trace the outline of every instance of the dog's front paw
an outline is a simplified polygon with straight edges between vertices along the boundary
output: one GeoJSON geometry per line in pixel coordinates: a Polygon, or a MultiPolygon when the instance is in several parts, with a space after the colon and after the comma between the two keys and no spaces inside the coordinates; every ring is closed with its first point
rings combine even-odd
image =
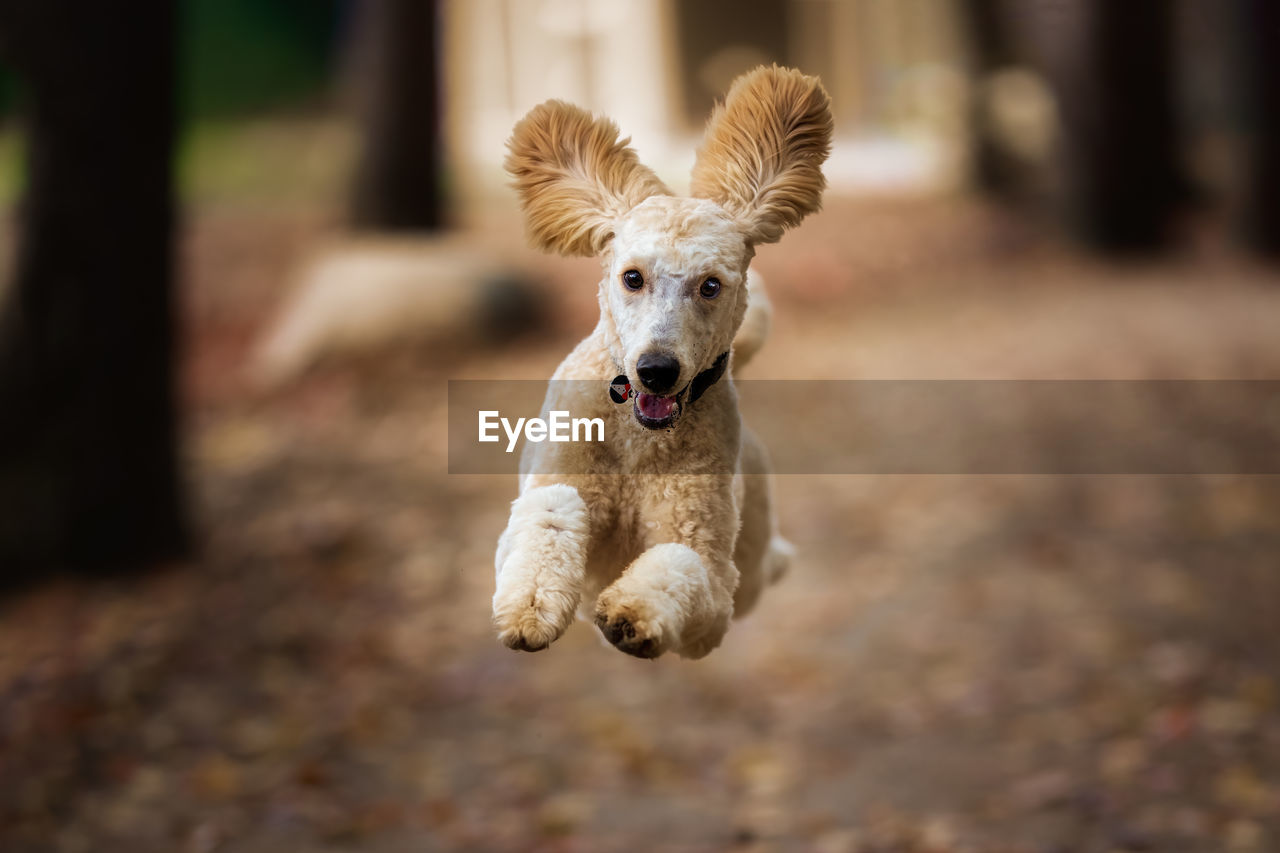
{"type": "Polygon", "coordinates": [[[509,648],[524,651],[541,651],[561,636],[571,622],[576,601],[571,601],[569,597],[544,590],[514,590],[508,591],[500,589],[494,598],[493,619],[500,641],[509,648]]]}
{"type": "Polygon", "coordinates": [[[521,612],[510,614],[495,614],[494,620],[500,642],[514,650],[534,652],[545,649],[562,634],[564,629],[550,620],[546,615],[530,607],[521,612]]]}
{"type": "Polygon", "coordinates": [[[554,567],[543,566],[541,571],[535,569],[538,562],[517,551],[508,556],[499,577],[493,600],[493,619],[500,641],[510,648],[525,651],[538,651],[544,649],[561,636],[571,623],[580,597],[577,586],[554,567]]]}
{"type": "Polygon", "coordinates": [[[718,646],[726,631],[733,611],[732,587],[713,579],[698,554],[683,544],[666,543],[653,546],[641,554],[613,584],[600,593],[595,610],[595,621],[605,638],[619,650],[638,657],[654,658],[670,650],[685,658],[701,658],[718,646]]]}
{"type": "Polygon", "coordinates": [[[585,563],[588,532],[588,515],[586,506],[575,488],[567,485],[558,484],[531,489],[514,502],[508,526],[500,540],[495,560],[496,588],[493,598],[493,618],[500,640],[509,648],[526,651],[537,651],[545,648],[562,635],[572,621],[579,601],[585,563]]]}
{"type": "Polygon", "coordinates": [[[619,650],[636,657],[654,659],[669,649],[672,634],[644,602],[621,603],[607,590],[598,601],[595,613],[595,622],[605,638],[619,650]]]}

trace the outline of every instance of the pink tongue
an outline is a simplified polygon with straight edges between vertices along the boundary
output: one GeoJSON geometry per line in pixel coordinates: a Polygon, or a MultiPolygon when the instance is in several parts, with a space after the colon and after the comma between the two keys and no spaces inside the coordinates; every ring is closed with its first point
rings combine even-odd
{"type": "Polygon", "coordinates": [[[669,416],[673,410],[676,402],[674,397],[663,397],[644,393],[640,393],[637,398],[638,407],[644,416],[655,420],[660,420],[669,416]]]}

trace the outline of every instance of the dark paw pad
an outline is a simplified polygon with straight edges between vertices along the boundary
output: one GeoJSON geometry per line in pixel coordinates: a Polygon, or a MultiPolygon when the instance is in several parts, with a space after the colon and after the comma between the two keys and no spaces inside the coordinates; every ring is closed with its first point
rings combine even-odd
{"type": "Polygon", "coordinates": [[[625,617],[620,616],[611,620],[604,614],[597,614],[596,623],[608,641],[621,651],[637,657],[649,659],[657,657],[661,653],[657,641],[652,638],[638,636],[635,628],[631,621],[625,617]]]}

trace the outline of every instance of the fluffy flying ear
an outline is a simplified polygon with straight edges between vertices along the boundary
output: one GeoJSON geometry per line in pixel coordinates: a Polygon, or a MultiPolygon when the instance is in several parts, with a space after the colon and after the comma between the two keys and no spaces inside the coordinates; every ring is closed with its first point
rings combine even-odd
{"type": "Polygon", "coordinates": [[[735,79],[725,99],[712,113],[692,173],[691,195],[713,200],[742,222],[751,243],[777,242],[785,229],[798,224],[806,215],[820,209],[825,180],[820,167],[829,154],[833,123],[828,95],[817,78],[776,66],[757,68],[735,79]]]}
{"type": "Polygon", "coordinates": [[[640,163],[627,138],[618,140],[618,127],[608,118],[594,118],[589,112],[562,101],[550,100],[532,109],[514,128],[504,165],[520,196],[531,240],[540,248],[566,255],[589,256],[599,254],[612,236],[616,220],[646,198],[656,194],[671,194],[651,170],[640,163]]]}

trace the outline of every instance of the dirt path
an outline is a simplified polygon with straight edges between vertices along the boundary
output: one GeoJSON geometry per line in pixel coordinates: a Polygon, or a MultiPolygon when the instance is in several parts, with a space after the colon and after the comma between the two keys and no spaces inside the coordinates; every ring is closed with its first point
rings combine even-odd
{"type": "MultiPolygon", "coordinates": [[[[516,486],[506,478],[445,475],[443,382],[450,376],[550,370],[568,344],[552,338],[474,354],[405,350],[319,371],[285,394],[252,400],[230,382],[197,391],[190,452],[207,539],[202,564],[148,579],[41,589],[0,605],[0,843],[3,850],[380,851],[410,850],[1267,851],[1280,846],[1280,644],[1280,477],[780,477],[777,490],[784,530],[801,551],[794,570],[706,661],[635,661],[607,647],[590,625],[578,624],[544,654],[515,654],[496,644],[488,620],[492,550],[516,486]]],[[[1007,231],[964,208],[917,216],[838,209],[787,253],[761,254],[779,309],[775,335],[755,366],[757,377],[1280,378],[1280,289],[1263,273],[1215,256],[1126,270],[1099,267],[1050,248],[1007,251],[1007,231]],[[911,235],[921,257],[885,265],[911,235]],[[844,242],[832,238],[852,222],[872,233],[844,242]],[[842,282],[849,266],[881,283],[842,282]]],[[[255,313],[234,311],[202,291],[191,302],[240,337],[198,337],[196,382],[237,358],[255,313]]],[[[238,257],[263,255],[246,274],[268,280],[289,260],[237,231],[238,257]]],[[[589,312],[590,295],[561,286],[572,312],[589,312]]]]}

